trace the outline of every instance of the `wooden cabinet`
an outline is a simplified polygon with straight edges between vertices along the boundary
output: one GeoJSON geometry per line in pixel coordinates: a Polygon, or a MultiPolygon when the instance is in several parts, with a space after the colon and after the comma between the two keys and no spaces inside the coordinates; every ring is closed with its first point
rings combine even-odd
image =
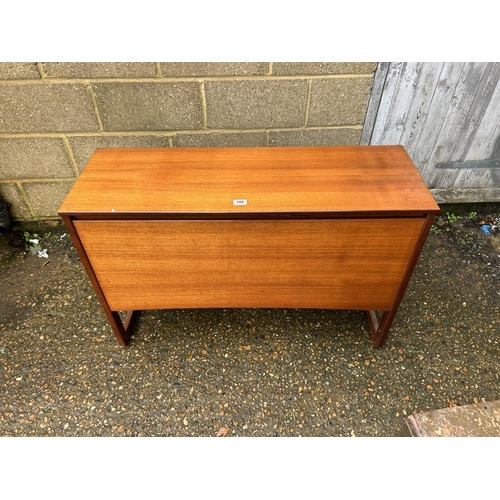
{"type": "Polygon", "coordinates": [[[385,340],[435,215],[439,209],[402,146],[353,146],[343,147],[232,148],[180,149],[102,149],[95,152],[59,210],[120,344],[128,345],[135,311],[147,309],[225,307],[308,308],[358,309],[367,310],[375,345],[381,346],[385,340]],[[118,311],[129,310],[125,324],[121,322],[118,311]],[[375,311],[382,311],[382,320],[378,321],[375,311]]]}

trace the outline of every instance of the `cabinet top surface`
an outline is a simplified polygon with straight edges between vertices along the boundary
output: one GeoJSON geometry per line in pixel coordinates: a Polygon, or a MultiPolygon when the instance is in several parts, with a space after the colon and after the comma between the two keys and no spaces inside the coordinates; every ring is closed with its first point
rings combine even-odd
{"type": "Polygon", "coordinates": [[[333,146],[327,147],[212,148],[132,148],[98,149],[91,158],[60,208],[59,214],[117,213],[228,214],[249,213],[361,212],[394,213],[408,212],[436,213],[439,209],[403,146],[333,146]]]}

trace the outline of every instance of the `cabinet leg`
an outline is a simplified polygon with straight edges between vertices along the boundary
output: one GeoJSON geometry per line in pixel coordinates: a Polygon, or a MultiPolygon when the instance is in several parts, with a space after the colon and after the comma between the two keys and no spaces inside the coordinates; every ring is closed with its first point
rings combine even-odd
{"type": "Polygon", "coordinates": [[[124,322],[122,322],[118,312],[110,310],[109,306],[83,246],[73,223],[73,218],[68,216],[63,215],[62,217],[85,269],[95,290],[99,300],[119,345],[126,346],[130,343],[131,334],[136,316],[137,311],[128,311],[124,322]]]}
{"type": "Polygon", "coordinates": [[[106,313],[114,334],[120,346],[127,346],[130,342],[132,332],[135,320],[137,316],[137,311],[128,311],[124,322],[122,323],[121,319],[117,311],[109,311],[109,312],[105,310],[106,313]]]}
{"type": "Polygon", "coordinates": [[[383,316],[379,322],[374,311],[367,311],[368,319],[372,333],[372,338],[375,346],[380,347],[384,344],[391,326],[412,274],[434,219],[434,214],[428,214],[426,217],[418,239],[409,261],[394,301],[390,310],[383,312],[383,316]]]}
{"type": "Polygon", "coordinates": [[[384,311],[380,323],[377,317],[375,311],[366,311],[372,334],[372,338],[373,342],[376,347],[381,347],[384,343],[387,337],[387,335],[395,315],[395,311],[384,311]]]}

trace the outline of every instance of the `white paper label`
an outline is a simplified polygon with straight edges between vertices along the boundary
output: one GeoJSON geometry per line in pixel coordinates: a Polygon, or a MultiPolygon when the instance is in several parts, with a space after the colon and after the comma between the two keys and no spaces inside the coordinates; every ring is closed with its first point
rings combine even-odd
{"type": "Polygon", "coordinates": [[[237,200],[233,200],[233,205],[236,206],[240,206],[247,205],[247,200],[245,199],[235,199],[237,200]]]}

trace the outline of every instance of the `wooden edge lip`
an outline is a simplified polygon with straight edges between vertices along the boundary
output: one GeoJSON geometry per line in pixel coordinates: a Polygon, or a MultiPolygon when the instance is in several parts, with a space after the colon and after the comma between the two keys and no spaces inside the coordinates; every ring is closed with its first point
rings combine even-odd
{"type": "Polygon", "coordinates": [[[404,145],[398,144],[359,144],[357,145],[315,145],[300,146],[296,145],[288,146],[247,146],[229,147],[221,146],[206,148],[208,147],[154,147],[150,148],[146,147],[99,147],[94,150],[93,156],[97,153],[100,155],[113,154],[118,150],[126,150],[127,154],[131,152],[137,154],[154,152],[161,152],[167,156],[172,154],[188,152],[189,153],[197,153],[201,152],[205,155],[207,149],[215,153],[223,151],[233,156],[246,152],[264,152],[269,155],[278,155],[284,151],[324,151],[333,150],[342,151],[373,150],[375,149],[392,151],[402,150],[407,156],[413,164],[404,145]]]}
{"type": "Polygon", "coordinates": [[[345,218],[354,219],[395,218],[424,218],[430,215],[434,215],[438,214],[440,210],[394,211],[369,211],[365,212],[359,211],[352,212],[352,211],[341,212],[337,211],[321,212],[232,212],[122,212],[57,212],[60,217],[70,217],[76,220],[250,220],[317,219],[341,219],[345,218]]]}

